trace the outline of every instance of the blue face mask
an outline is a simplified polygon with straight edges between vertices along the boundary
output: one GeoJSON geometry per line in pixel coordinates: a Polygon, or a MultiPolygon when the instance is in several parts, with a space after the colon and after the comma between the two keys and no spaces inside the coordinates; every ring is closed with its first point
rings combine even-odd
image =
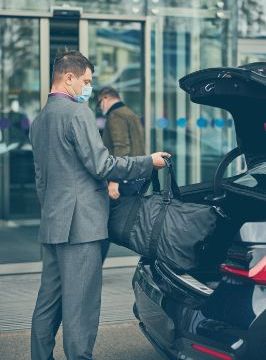
{"type": "Polygon", "coordinates": [[[82,94],[80,95],[76,95],[75,97],[76,101],[80,103],[87,102],[88,102],[89,99],[92,93],[92,89],[93,89],[91,85],[87,85],[82,87],[82,94]]]}

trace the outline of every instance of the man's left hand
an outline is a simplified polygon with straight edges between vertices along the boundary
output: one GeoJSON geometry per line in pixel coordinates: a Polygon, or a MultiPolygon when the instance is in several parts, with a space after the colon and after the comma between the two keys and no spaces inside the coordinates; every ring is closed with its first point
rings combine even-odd
{"type": "Polygon", "coordinates": [[[120,196],[119,189],[118,191],[119,185],[119,183],[113,182],[109,182],[108,187],[108,189],[109,197],[114,200],[119,198],[120,196]]]}

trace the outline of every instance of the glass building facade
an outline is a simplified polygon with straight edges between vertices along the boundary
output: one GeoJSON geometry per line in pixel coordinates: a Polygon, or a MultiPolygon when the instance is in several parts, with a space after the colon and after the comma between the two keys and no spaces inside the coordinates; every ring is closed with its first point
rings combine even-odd
{"type": "MultiPolygon", "coordinates": [[[[193,71],[209,67],[235,65],[253,61],[265,61],[266,21],[266,1],[232,0],[99,0],[95,2],[86,1],[24,0],[0,0],[0,235],[0,264],[41,261],[40,247],[36,240],[40,215],[40,210],[35,190],[33,159],[28,137],[29,126],[46,101],[50,86],[50,78],[53,61],[58,49],[78,49],[96,65],[94,80],[94,96],[102,86],[111,85],[119,91],[123,99],[141,118],[145,129],[146,153],[164,149],[172,154],[179,185],[211,180],[218,162],[230,150],[235,146],[235,136],[231,115],[218,109],[192,104],[178,86],[178,79],[193,71]]],[[[90,105],[95,112],[99,129],[103,129],[105,118],[95,110],[95,98],[91,98],[90,105]]],[[[236,164],[230,168],[231,174],[241,164],[236,164]]]]}

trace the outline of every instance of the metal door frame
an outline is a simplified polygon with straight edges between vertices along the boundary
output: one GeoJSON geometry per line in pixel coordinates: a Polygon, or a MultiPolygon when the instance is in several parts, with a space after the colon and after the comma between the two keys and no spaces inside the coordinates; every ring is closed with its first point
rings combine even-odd
{"type": "MultiPolygon", "coordinates": [[[[150,152],[151,144],[150,137],[151,115],[151,88],[150,84],[151,80],[151,34],[151,18],[148,16],[142,16],[138,17],[130,16],[99,15],[93,14],[93,15],[84,13],[81,17],[79,23],[79,49],[85,56],[89,56],[89,21],[112,21],[133,22],[137,22],[141,24],[142,40],[141,48],[143,49],[143,58],[142,63],[144,68],[141,75],[144,86],[144,92],[143,103],[145,122],[145,150],[148,155],[150,152]]],[[[49,36],[49,18],[42,18],[40,21],[40,50],[41,78],[41,108],[45,105],[49,88],[49,80],[50,76],[49,71],[49,61],[50,55],[48,50],[50,41],[49,36]]]]}

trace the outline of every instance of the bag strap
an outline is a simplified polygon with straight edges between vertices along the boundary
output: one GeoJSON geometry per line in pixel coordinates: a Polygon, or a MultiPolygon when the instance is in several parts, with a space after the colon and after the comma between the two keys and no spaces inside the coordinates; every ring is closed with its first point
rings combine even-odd
{"type": "Polygon", "coordinates": [[[166,214],[169,203],[162,202],[161,208],[157,217],[154,223],[151,234],[150,243],[149,250],[150,248],[150,254],[152,259],[156,259],[157,255],[158,242],[161,232],[163,224],[166,214]]]}
{"type": "Polygon", "coordinates": [[[180,190],[177,184],[174,173],[172,163],[170,159],[165,159],[168,170],[167,178],[165,187],[163,191],[162,202],[160,210],[158,215],[154,223],[151,234],[150,245],[150,253],[152,258],[155,259],[157,255],[158,242],[161,232],[165,218],[168,207],[171,202],[171,191],[174,198],[179,199],[181,198],[180,190]]]}
{"type": "Polygon", "coordinates": [[[214,199],[212,200],[218,199],[224,196],[224,194],[222,188],[222,182],[224,175],[225,172],[230,163],[239,156],[243,154],[243,151],[238,147],[236,147],[228,153],[225,156],[219,164],[216,170],[214,177],[213,183],[213,187],[214,199]]]}
{"type": "Polygon", "coordinates": [[[146,193],[151,183],[152,183],[153,190],[154,194],[155,192],[160,193],[160,184],[158,176],[158,171],[154,169],[153,168],[151,179],[146,180],[142,186],[138,194],[136,195],[135,200],[133,204],[127,219],[125,223],[125,228],[124,228],[122,237],[125,239],[129,239],[130,233],[134,225],[136,219],[138,208],[140,207],[141,201],[142,196],[146,193]]]}
{"type": "Polygon", "coordinates": [[[154,192],[160,193],[160,184],[158,176],[158,171],[154,170],[153,168],[151,179],[146,180],[139,191],[135,198],[134,202],[126,220],[125,225],[122,236],[125,239],[129,239],[130,233],[134,225],[139,207],[140,207],[141,201],[142,196],[146,193],[151,183],[152,183],[153,191],[154,192]]]}

